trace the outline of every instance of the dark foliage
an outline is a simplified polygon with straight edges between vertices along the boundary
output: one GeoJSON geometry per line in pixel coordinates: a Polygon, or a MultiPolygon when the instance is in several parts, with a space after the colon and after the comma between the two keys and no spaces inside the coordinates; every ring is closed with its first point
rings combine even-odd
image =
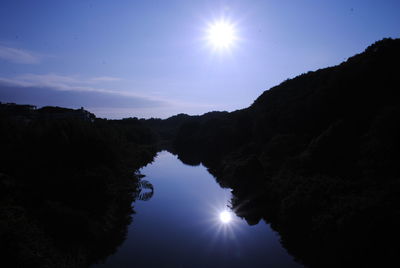
{"type": "Polygon", "coordinates": [[[234,197],[232,203],[237,213],[253,225],[263,218],[280,232],[283,244],[300,261],[311,267],[380,267],[391,262],[399,264],[397,253],[400,249],[397,242],[400,238],[400,233],[397,227],[400,223],[400,160],[399,156],[400,124],[400,74],[397,65],[400,60],[400,39],[384,39],[370,46],[363,53],[353,56],[340,65],[300,75],[264,92],[249,108],[229,113],[214,113],[188,118],[179,127],[173,142],[173,148],[181,159],[191,164],[204,163],[222,186],[233,188],[234,197]]]}
{"type": "Polygon", "coordinates": [[[133,172],[152,160],[155,154],[153,134],[137,119],[114,121],[98,119],[82,109],[74,110],[57,107],[47,107],[36,110],[35,107],[1,103],[0,116],[0,250],[4,267],[85,267],[112,254],[125,238],[126,229],[131,220],[132,209],[131,204],[136,198],[144,200],[151,198],[152,188],[150,184],[141,180],[133,172]],[[151,189],[145,193],[140,193],[141,188],[151,189]]]}

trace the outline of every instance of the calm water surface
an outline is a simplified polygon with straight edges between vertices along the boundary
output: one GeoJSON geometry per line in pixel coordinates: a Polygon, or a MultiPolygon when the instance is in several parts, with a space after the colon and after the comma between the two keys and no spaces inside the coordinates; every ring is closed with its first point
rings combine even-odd
{"type": "Polygon", "coordinates": [[[104,263],[93,267],[242,267],[300,267],[279,243],[279,236],[263,221],[254,226],[250,226],[243,220],[231,213],[225,218],[221,217],[221,212],[229,210],[228,206],[231,195],[230,190],[221,188],[213,176],[209,174],[204,166],[188,166],[184,164],[173,155],[165,151],[158,154],[154,162],[140,170],[154,186],[154,195],[149,201],[137,201],[134,205],[136,213],[131,224],[128,229],[127,239],[114,255],[110,256],[104,263]]]}

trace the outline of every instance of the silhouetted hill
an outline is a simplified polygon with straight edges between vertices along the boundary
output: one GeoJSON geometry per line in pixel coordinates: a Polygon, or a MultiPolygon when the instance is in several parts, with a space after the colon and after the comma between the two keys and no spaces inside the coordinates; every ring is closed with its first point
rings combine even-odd
{"type": "Polygon", "coordinates": [[[217,113],[213,116],[207,115],[186,118],[180,125],[173,140],[173,149],[183,161],[189,164],[204,163],[215,176],[221,185],[232,188],[234,196],[232,202],[237,214],[245,217],[252,225],[262,219],[271,222],[273,227],[280,232],[284,244],[293,255],[310,267],[378,267],[397,260],[398,245],[394,246],[400,238],[400,233],[397,227],[400,223],[400,121],[400,72],[397,66],[400,61],[400,39],[383,39],[367,48],[364,52],[354,56],[339,65],[300,75],[266,91],[248,108],[230,113],[217,113]]]}

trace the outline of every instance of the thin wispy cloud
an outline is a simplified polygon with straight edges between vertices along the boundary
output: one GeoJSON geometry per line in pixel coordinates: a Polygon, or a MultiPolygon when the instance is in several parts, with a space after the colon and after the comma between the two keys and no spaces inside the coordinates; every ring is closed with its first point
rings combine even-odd
{"type": "Polygon", "coordinates": [[[111,82],[123,80],[121,78],[108,76],[103,76],[101,77],[95,77],[91,78],[91,81],[96,82],[111,82]]]}
{"type": "Polygon", "coordinates": [[[34,104],[39,106],[52,105],[70,107],[79,107],[83,106],[94,112],[100,116],[104,116],[110,118],[118,118],[134,116],[143,117],[149,117],[154,116],[154,111],[161,117],[167,117],[180,112],[185,111],[191,113],[201,113],[210,110],[210,105],[169,99],[165,97],[134,93],[136,92],[107,89],[100,87],[105,83],[119,82],[121,78],[109,76],[89,77],[84,77],[76,75],[62,75],[51,73],[49,74],[25,74],[12,77],[0,77],[0,101],[34,104]]]}
{"type": "Polygon", "coordinates": [[[37,85],[55,85],[60,84],[73,86],[74,85],[81,85],[96,84],[102,82],[111,82],[120,81],[121,79],[117,77],[106,76],[96,77],[84,77],[76,75],[62,75],[51,73],[46,74],[24,74],[18,75],[8,79],[9,81],[13,81],[17,83],[32,85],[32,84],[37,85]]]}
{"type": "Polygon", "coordinates": [[[23,64],[39,64],[42,58],[39,54],[26,50],[7,46],[0,44],[0,59],[14,63],[23,64]]]}
{"type": "MultiPolygon", "coordinates": [[[[104,93],[127,96],[138,97],[143,97],[138,95],[131,92],[123,91],[111,90],[98,87],[98,83],[99,84],[106,82],[111,82],[120,81],[121,79],[117,77],[106,76],[96,77],[86,77],[62,75],[55,74],[49,73],[51,74],[28,74],[18,75],[14,77],[8,78],[4,77],[0,77],[0,82],[15,86],[24,87],[43,87],[55,90],[74,91],[93,92],[104,93]]],[[[144,96],[147,98],[150,98],[148,96],[144,96]]]]}

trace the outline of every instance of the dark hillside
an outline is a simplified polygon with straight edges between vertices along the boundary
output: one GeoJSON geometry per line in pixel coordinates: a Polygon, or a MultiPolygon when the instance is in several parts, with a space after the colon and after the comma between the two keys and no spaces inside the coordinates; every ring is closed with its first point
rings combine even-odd
{"type": "Polygon", "coordinates": [[[151,162],[156,152],[152,132],[137,119],[117,120],[98,119],[92,114],[82,109],[75,110],[57,107],[46,107],[39,109],[30,105],[0,104],[0,250],[2,267],[86,267],[111,255],[125,239],[127,226],[132,220],[132,202],[138,199],[148,199],[152,193],[140,194],[141,188],[152,188],[149,184],[141,180],[136,171],[145,164],[151,162]]]}
{"type": "Polygon", "coordinates": [[[216,177],[220,184],[232,188],[234,195],[233,204],[238,215],[245,217],[250,224],[262,219],[271,222],[274,228],[279,231],[285,245],[299,260],[312,267],[376,267],[397,260],[398,247],[394,246],[400,237],[400,233],[396,227],[400,224],[400,160],[399,156],[400,124],[400,69],[396,67],[400,61],[400,39],[383,39],[339,65],[300,75],[264,92],[249,108],[210,118],[206,115],[188,120],[180,127],[173,144],[180,158],[193,163],[203,162],[216,177]]]}

